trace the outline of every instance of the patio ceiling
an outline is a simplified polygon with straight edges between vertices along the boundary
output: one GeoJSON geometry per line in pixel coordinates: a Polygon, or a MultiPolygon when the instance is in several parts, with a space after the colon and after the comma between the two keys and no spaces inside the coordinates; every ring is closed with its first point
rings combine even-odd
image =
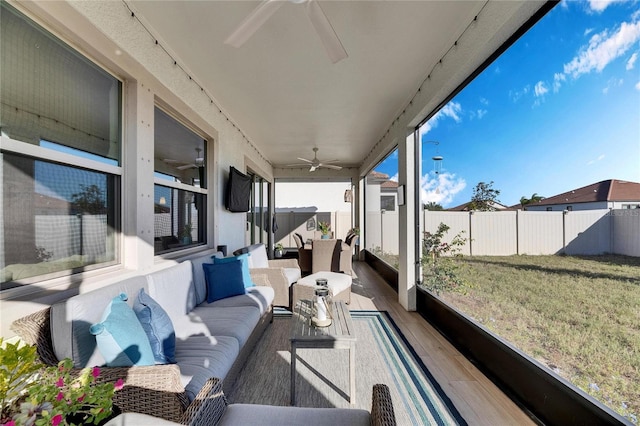
{"type": "Polygon", "coordinates": [[[338,159],[341,165],[361,166],[369,153],[416,94],[428,74],[465,32],[465,48],[463,61],[443,61],[437,89],[412,107],[411,121],[419,121],[436,107],[509,37],[515,33],[545,2],[416,1],[319,1],[349,56],[333,65],[306,14],[305,5],[286,1],[239,49],[225,44],[225,40],[261,2],[255,1],[133,1],[127,2],[158,39],[218,104],[275,167],[300,162],[297,157],[313,158],[312,147],[319,147],[318,157],[322,159],[338,159]]]}

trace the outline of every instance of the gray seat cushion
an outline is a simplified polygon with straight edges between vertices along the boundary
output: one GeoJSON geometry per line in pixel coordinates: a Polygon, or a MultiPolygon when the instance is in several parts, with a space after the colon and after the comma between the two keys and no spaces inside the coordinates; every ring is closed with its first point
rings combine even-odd
{"type": "Polygon", "coordinates": [[[203,303],[198,307],[236,307],[249,306],[258,308],[262,316],[273,302],[275,295],[273,288],[265,286],[255,286],[246,289],[247,293],[245,294],[222,299],[216,301],[211,303],[203,303]]]}
{"type": "Polygon", "coordinates": [[[239,343],[239,347],[242,348],[258,323],[261,315],[258,308],[249,306],[243,306],[239,307],[217,307],[214,309],[206,307],[197,307],[189,315],[193,324],[202,324],[206,326],[207,330],[205,334],[213,336],[224,336],[233,337],[237,339],[239,343]]]}
{"type": "Polygon", "coordinates": [[[268,423],[269,424],[283,426],[335,426],[339,425],[360,426],[370,426],[370,414],[367,410],[355,409],[323,408],[289,407],[249,404],[230,404],[217,426],[256,425],[268,423]]]}
{"type": "Polygon", "coordinates": [[[208,378],[215,377],[224,380],[239,354],[240,347],[237,338],[226,336],[211,336],[196,335],[176,340],[176,360],[180,369],[181,381],[185,388],[188,397],[191,402],[203,386],[208,378]]]}

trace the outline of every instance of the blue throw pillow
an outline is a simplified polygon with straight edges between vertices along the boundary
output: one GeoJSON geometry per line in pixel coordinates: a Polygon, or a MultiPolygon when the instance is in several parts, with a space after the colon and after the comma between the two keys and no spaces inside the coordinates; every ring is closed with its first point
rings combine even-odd
{"type": "Polygon", "coordinates": [[[207,264],[203,264],[204,273],[208,291],[207,298],[207,302],[211,303],[218,300],[238,295],[245,294],[245,289],[242,276],[242,269],[241,260],[236,259],[230,262],[207,264]]]}
{"type": "Polygon", "coordinates": [[[175,343],[175,331],[170,318],[164,309],[141,288],[134,303],[133,309],[149,340],[156,363],[160,364],[175,363],[175,352],[176,348],[175,343]]]}
{"type": "Polygon", "coordinates": [[[232,262],[239,259],[242,263],[242,267],[243,281],[244,288],[254,287],[255,285],[252,280],[249,269],[249,253],[245,253],[233,257],[219,258],[213,257],[213,264],[219,264],[232,262]]]}
{"type": "Polygon", "coordinates": [[[147,336],[131,307],[126,302],[127,296],[124,292],[118,296],[114,297],[105,310],[100,323],[92,325],[90,329],[91,334],[95,335],[97,347],[106,361],[106,365],[112,367],[124,367],[136,365],[155,365],[154,356],[147,336]]]}

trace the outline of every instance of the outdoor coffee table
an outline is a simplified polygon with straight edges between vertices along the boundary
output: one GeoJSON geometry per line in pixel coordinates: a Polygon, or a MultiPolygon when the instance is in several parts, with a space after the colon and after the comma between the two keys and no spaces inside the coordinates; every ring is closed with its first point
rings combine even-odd
{"type": "Polygon", "coordinates": [[[292,319],[290,340],[291,344],[291,405],[295,406],[296,362],[296,352],[298,348],[334,349],[349,349],[349,381],[350,387],[349,402],[355,405],[355,345],[356,341],[351,316],[347,305],[341,301],[331,303],[332,324],[327,327],[316,327],[312,324],[313,310],[313,303],[309,300],[301,300],[296,303],[292,319]]]}

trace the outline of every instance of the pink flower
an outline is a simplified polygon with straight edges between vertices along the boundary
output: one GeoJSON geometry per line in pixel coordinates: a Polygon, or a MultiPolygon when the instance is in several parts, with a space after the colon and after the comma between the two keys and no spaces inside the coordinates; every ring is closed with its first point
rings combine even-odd
{"type": "Polygon", "coordinates": [[[120,378],[115,382],[114,387],[114,389],[117,391],[122,389],[124,386],[124,381],[120,378]]]}
{"type": "Polygon", "coordinates": [[[84,394],[77,399],[78,402],[82,402],[84,399],[86,395],[87,394],[84,394]]]}
{"type": "Polygon", "coordinates": [[[92,368],[92,375],[95,379],[96,378],[100,375],[100,368],[96,366],[92,368]]]}
{"type": "Polygon", "coordinates": [[[62,401],[60,400],[64,399],[64,394],[63,392],[59,392],[57,396],[56,395],[56,400],[58,401],[62,401]]]}
{"type": "Polygon", "coordinates": [[[53,426],[57,426],[62,422],[63,418],[61,414],[57,414],[57,415],[53,417],[51,421],[52,425],[53,426]]]}
{"type": "Polygon", "coordinates": [[[61,376],[56,383],[55,382],[56,387],[60,388],[64,387],[64,380],[61,376]]]}
{"type": "Polygon", "coordinates": [[[15,421],[13,420],[9,420],[8,422],[3,424],[3,426],[16,426],[15,421]]]}

